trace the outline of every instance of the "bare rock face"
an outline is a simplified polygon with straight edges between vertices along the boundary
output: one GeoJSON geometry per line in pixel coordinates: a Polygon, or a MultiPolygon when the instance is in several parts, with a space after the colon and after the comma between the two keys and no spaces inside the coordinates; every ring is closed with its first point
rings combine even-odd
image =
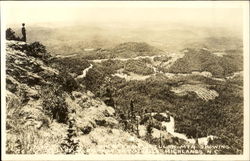
{"type": "MultiPolygon", "coordinates": [[[[32,126],[40,128],[44,123],[48,125],[48,119],[45,115],[42,108],[41,101],[38,99],[40,98],[39,91],[43,85],[53,84],[49,80],[45,79],[58,71],[49,67],[45,65],[41,59],[27,54],[27,49],[28,43],[16,41],[6,41],[6,77],[7,99],[7,109],[15,109],[15,114],[16,114],[26,122],[24,126],[32,126]],[[19,103],[15,105],[13,99],[18,99],[19,103]]],[[[9,110],[13,113],[14,111],[9,110]]]]}
{"type": "Polygon", "coordinates": [[[98,126],[110,127],[114,127],[118,125],[118,121],[113,118],[115,112],[113,108],[105,105],[101,100],[97,100],[93,98],[93,95],[88,94],[91,92],[84,93],[73,91],[72,94],[74,98],[73,100],[69,97],[67,97],[66,101],[69,106],[75,111],[74,117],[76,118],[76,128],[77,126],[79,132],[84,135],[89,134],[92,130],[98,126]]]}
{"type": "Polygon", "coordinates": [[[42,109],[42,106],[40,102],[38,101],[29,101],[27,105],[23,106],[20,112],[20,114],[26,121],[26,125],[29,126],[33,126],[39,129],[43,126],[44,126],[48,127],[50,123],[50,119],[45,115],[42,109]]]}
{"type": "Polygon", "coordinates": [[[6,44],[6,112],[7,114],[6,119],[7,141],[7,153],[13,154],[26,154],[59,152],[59,150],[55,148],[58,143],[57,137],[58,137],[63,133],[55,132],[55,128],[52,128],[52,119],[44,111],[40,97],[41,95],[39,92],[43,85],[49,85],[53,84],[48,78],[55,75],[58,71],[47,66],[40,57],[30,56],[27,52],[28,43],[16,41],[7,41],[6,44]],[[47,139],[55,141],[46,142],[47,139]],[[50,147],[46,146],[50,143],[50,147]]]}

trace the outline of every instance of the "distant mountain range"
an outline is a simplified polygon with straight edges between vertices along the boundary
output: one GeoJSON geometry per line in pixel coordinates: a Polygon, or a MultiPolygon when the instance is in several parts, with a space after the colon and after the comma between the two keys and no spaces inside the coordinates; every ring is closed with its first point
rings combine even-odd
{"type": "MultiPolygon", "coordinates": [[[[223,28],[219,28],[199,27],[183,25],[169,24],[154,26],[132,26],[134,27],[111,25],[107,26],[99,24],[92,25],[90,24],[85,25],[78,26],[58,27],[51,26],[49,27],[27,26],[27,38],[29,42],[40,41],[47,46],[48,52],[49,50],[53,56],[54,53],[62,55],[68,55],[78,53],[84,53],[84,49],[89,48],[98,48],[107,49],[128,42],[145,42],[162,50],[166,50],[170,52],[177,52],[185,48],[201,48],[206,47],[212,50],[229,50],[242,48],[242,34],[237,31],[234,31],[223,28]]],[[[12,28],[18,33],[20,33],[20,28],[12,28]]]]}

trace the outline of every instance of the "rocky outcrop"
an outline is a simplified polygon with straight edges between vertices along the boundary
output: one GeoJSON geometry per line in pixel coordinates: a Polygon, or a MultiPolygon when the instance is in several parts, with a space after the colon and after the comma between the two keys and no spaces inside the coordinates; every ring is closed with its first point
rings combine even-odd
{"type": "Polygon", "coordinates": [[[80,134],[86,134],[90,133],[90,131],[98,126],[110,127],[114,127],[118,125],[118,121],[113,118],[115,112],[113,108],[105,105],[101,100],[96,99],[90,96],[92,95],[88,91],[88,95],[83,93],[73,91],[72,94],[74,98],[74,100],[73,100],[69,97],[65,98],[68,105],[70,105],[71,110],[75,112],[70,114],[70,117],[72,117],[76,118],[76,126],[79,130],[80,134]]]}

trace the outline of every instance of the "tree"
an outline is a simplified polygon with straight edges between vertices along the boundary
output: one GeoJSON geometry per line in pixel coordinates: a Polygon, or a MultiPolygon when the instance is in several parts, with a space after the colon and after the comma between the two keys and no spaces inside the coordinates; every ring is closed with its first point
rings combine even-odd
{"type": "Polygon", "coordinates": [[[79,86],[78,82],[76,82],[76,81],[69,73],[68,74],[66,70],[63,70],[59,72],[59,75],[58,84],[59,82],[62,87],[62,91],[63,90],[67,92],[70,93],[78,88],[79,86]]]}
{"type": "Polygon", "coordinates": [[[146,130],[146,136],[148,141],[150,142],[152,138],[153,128],[153,119],[151,115],[150,115],[149,119],[147,123],[146,130]]]}
{"type": "Polygon", "coordinates": [[[61,147],[64,153],[68,154],[72,154],[76,153],[77,149],[79,145],[79,140],[76,140],[72,137],[75,136],[76,136],[75,128],[73,127],[74,125],[75,120],[74,119],[70,119],[72,120],[69,120],[69,126],[67,132],[68,130],[67,137],[63,140],[65,141],[61,143],[61,147]]]}

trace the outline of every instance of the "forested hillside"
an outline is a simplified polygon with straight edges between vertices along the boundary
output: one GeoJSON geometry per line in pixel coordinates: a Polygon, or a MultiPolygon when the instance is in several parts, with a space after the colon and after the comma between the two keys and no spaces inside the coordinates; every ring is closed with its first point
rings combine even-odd
{"type": "MultiPolygon", "coordinates": [[[[107,96],[105,91],[108,90],[108,97],[112,97],[114,106],[119,115],[125,116],[129,118],[129,112],[131,114],[130,103],[133,99],[133,114],[143,116],[150,112],[162,113],[168,110],[175,119],[175,128],[176,132],[185,134],[190,138],[200,138],[212,135],[216,136],[220,139],[215,140],[209,145],[226,145],[231,148],[219,152],[221,153],[241,153],[243,144],[243,78],[241,73],[237,74],[237,72],[242,70],[242,55],[233,51],[222,57],[214,54],[207,49],[189,49],[182,51],[185,56],[176,59],[172,56],[165,53],[161,56],[142,57],[118,58],[91,60],[88,62],[93,64],[93,68],[89,70],[85,78],[79,81],[85,85],[87,89],[93,92],[98,97],[105,99],[107,96]],[[165,63],[172,60],[176,60],[172,65],[163,67],[165,63]],[[132,77],[134,79],[126,79],[132,77]]],[[[68,69],[69,71],[77,69],[78,64],[72,63],[68,69]]],[[[74,58],[66,58],[61,61],[66,62],[74,61],[74,58]]],[[[135,49],[139,51],[144,49],[135,49]]]]}
{"type": "Polygon", "coordinates": [[[230,52],[221,57],[214,54],[210,51],[207,49],[193,50],[195,49],[186,49],[185,56],[182,58],[176,61],[167,71],[167,72],[174,73],[190,73],[194,71],[200,71],[198,72],[207,71],[211,73],[216,77],[224,77],[230,75],[235,72],[242,71],[243,69],[243,56],[241,51],[230,52]]]}

